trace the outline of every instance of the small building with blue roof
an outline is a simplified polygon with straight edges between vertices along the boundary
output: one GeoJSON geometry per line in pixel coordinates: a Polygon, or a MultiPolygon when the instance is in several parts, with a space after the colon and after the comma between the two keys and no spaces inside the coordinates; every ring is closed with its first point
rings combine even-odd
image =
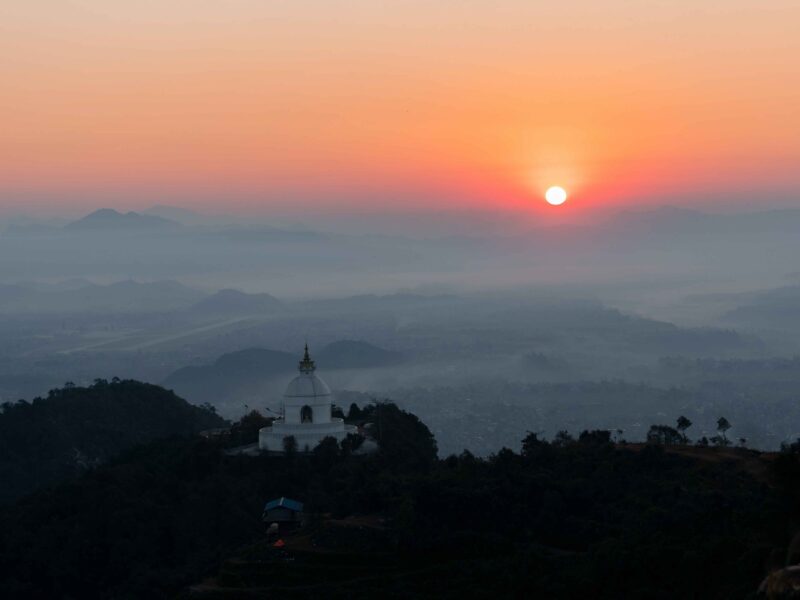
{"type": "Polygon", "coordinates": [[[281,497],[270,501],[265,504],[262,516],[263,521],[268,524],[277,523],[283,529],[291,528],[302,524],[304,506],[302,502],[285,497],[281,497]]]}

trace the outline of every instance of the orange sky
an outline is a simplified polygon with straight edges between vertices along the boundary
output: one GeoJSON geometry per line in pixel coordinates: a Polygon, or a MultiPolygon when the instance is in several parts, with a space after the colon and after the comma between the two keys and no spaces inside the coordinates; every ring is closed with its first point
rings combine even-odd
{"type": "Polygon", "coordinates": [[[141,207],[164,201],[217,209],[292,205],[306,209],[541,209],[545,187],[558,183],[570,191],[569,209],[642,203],[750,203],[755,207],[792,204],[800,179],[800,3],[796,0],[562,0],[317,1],[301,0],[4,0],[0,16],[0,207],[33,204],[141,207]]]}

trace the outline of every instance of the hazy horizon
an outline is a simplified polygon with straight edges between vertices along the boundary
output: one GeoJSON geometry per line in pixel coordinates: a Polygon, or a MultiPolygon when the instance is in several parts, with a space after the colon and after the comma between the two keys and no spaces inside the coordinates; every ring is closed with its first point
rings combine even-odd
{"type": "MultiPolygon", "coordinates": [[[[147,2],[11,2],[5,8],[0,37],[4,134],[0,140],[0,326],[9,340],[0,350],[0,395],[39,393],[59,379],[127,375],[158,383],[198,368],[221,398],[185,386],[189,402],[210,401],[231,416],[244,397],[266,408],[281,384],[249,372],[248,351],[296,348],[305,336],[318,346],[350,340],[368,345],[361,352],[404,357],[396,365],[370,366],[353,358],[332,379],[344,394],[394,394],[437,424],[507,400],[490,396],[498,381],[525,413],[510,428],[541,422],[545,398],[564,401],[556,412],[571,420],[587,398],[601,398],[615,407],[591,412],[585,426],[621,419],[638,428],[637,410],[658,411],[669,385],[684,388],[686,406],[699,412],[728,401],[764,445],[773,445],[796,424],[756,419],[763,402],[785,402],[783,373],[800,349],[800,264],[800,117],[796,107],[800,39],[785,24],[800,20],[800,5],[789,0],[649,3],[573,0],[561,4],[456,2],[257,3],[251,0],[147,2]],[[472,408],[452,404],[472,386],[481,392],[472,408]],[[545,190],[562,187],[567,201],[553,206],[545,190]],[[244,360],[236,377],[215,365],[244,360]],[[619,395],[605,393],[608,380],[621,381],[619,395]],[[442,404],[424,402],[441,387],[442,404]],[[647,386],[646,399],[636,399],[635,385],[647,386]]],[[[484,432],[469,430],[461,440],[491,449],[484,432]]]]}
{"type": "Polygon", "coordinates": [[[797,202],[800,121],[794,108],[800,83],[796,63],[800,42],[786,24],[800,19],[800,7],[793,1],[698,3],[687,0],[641,5],[621,0],[574,0],[554,6],[511,0],[500,5],[477,2],[351,2],[343,6],[306,0],[289,4],[195,1],[129,3],[94,0],[36,3],[13,0],[4,7],[0,65],[5,85],[0,107],[7,117],[0,145],[0,206],[144,207],[149,201],[216,211],[221,205],[238,209],[324,212],[469,210],[568,215],[590,209],[672,203],[680,205],[790,205],[797,202]],[[567,188],[571,200],[554,211],[542,202],[543,191],[554,184],[567,188]]]}

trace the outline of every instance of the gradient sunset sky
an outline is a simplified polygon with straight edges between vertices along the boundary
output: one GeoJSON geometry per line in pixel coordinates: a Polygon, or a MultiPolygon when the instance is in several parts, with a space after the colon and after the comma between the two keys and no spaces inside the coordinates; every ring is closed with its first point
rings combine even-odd
{"type": "Polygon", "coordinates": [[[660,204],[762,208],[800,204],[800,2],[796,0],[528,0],[350,1],[270,0],[3,0],[0,13],[0,208],[109,206],[130,209],[163,202],[219,211],[294,207],[300,210],[554,210],[660,204]],[[564,208],[545,207],[543,191],[555,183],[571,192],[564,208]]]}

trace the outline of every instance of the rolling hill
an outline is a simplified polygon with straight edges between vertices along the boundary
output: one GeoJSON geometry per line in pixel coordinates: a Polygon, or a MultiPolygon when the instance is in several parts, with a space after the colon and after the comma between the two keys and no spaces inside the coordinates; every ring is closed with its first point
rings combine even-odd
{"type": "MultiPolygon", "coordinates": [[[[229,400],[246,400],[249,396],[259,393],[269,382],[279,378],[281,385],[295,374],[299,354],[256,348],[252,348],[222,355],[213,364],[180,368],[164,379],[161,384],[196,403],[207,402],[217,405],[229,400]]],[[[400,354],[382,349],[362,341],[336,341],[312,354],[318,366],[326,371],[339,369],[360,368],[372,368],[396,364],[401,358],[400,354]]]]}
{"type": "Polygon", "coordinates": [[[61,389],[52,390],[47,398],[37,398],[30,402],[4,403],[0,416],[0,503],[12,500],[32,491],[76,476],[104,463],[133,446],[168,437],[194,434],[202,430],[222,426],[226,422],[211,411],[189,404],[173,393],[156,386],[128,380],[98,381],[88,388],[68,385],[61,389]]]}

